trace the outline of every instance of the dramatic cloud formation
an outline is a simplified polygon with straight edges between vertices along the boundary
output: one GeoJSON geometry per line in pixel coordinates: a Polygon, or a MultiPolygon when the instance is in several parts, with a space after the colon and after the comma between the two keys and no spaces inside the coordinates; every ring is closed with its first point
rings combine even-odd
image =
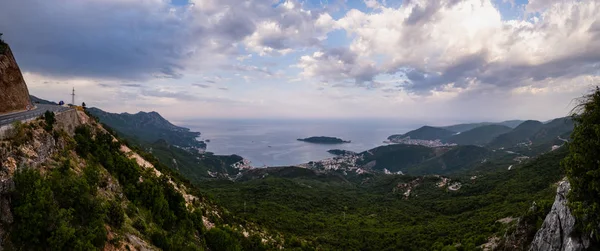
{"type": "Polygon", "coordinates": [[[68,1],[23,0],[4,4],[0,13],[0,27],[19,55],[20,62],[25,69],[46,74],[69,77],[80,76],[108,78],[145,79],[152,77],[164,77],[179,78],[186,69],[195,70],[208,68],[237,55],[239,43],[244,43],[249,48],[260,53],[284,52],[300,46],[318,44],[319,36],[324,36],[326,31],[321,28],[331,17],[314,12],[303,10],[299,3],[286,2],[274,8],[268,1],[200,1],[181,6],[175,6],[164,0],[142,0],[138,1],[102,0],[68,1]]]}
{"type": "Polygon", "coordinates": [[[71,86],[75,86],[81,99],[92,105],[113,111],[155,110],[177,119],[196,117],[317,117],[321,118],[378,117],[436,121],[495,120],[519,118],[546,119],[567,114],[570,101],[598,83],[600,72],[600,4],[593,0],[532,0],[528,2],[499,0],[470,0],[338,1],[262,0],[54,0],[21,0],[3,4],[0,10],[0,31],[15,53],[33,94],[52,99],[65,99],[71,86]]]}
{"type": "Polygon", "coordinates": [[[441,90],[450,86],[464,89],[472,86],[489,84],[502,88],[516,88],[528,80],[534,80],[534,84],[543,84],[547,79],[597,74],[600,60],[600,39],[598,26],[600,22],[600,4],[593,1],[559,2],[555,3],[536,1],[534,10],[545,10],[528,20],[502,20],[502,16],[490,1],[472,0],[459,1],[450,0],[446,1],[410,1],[398,8],[382,8],[378,11],[370,13],[352,10],[336,22],[336,27],[354,36],[348,50],[320,51],[300,59],[299,64],[306,76],[320,76],[328,80],[352,78],[358,83],[373,80],[375,76],[400,74],[404,89],[418,94],[441,90]]]}

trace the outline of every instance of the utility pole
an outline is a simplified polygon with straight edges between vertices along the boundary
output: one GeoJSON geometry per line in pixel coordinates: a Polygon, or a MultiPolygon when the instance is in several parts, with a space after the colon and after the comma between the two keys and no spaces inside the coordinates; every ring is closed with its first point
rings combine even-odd
{"type": "Polygon", "coordinates": [[[72,95],[72,103],[70,104],[75,105],[75,93],[74,88],[73,86],[71,97],[72,95]]]}

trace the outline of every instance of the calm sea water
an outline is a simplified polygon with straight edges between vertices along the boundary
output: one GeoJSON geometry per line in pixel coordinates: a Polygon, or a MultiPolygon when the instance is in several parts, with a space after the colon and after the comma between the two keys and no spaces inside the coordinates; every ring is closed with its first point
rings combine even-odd
{"type": "Polygon", "coordinates": [[[205,120],[201,121],[189,121],[182,123],[183,126],[202,133],[201,140],[209,139],[207,150],[216,154],[222,155],[237,154],[251,161],[254,167],[294,165],[331,157],[327,150],[334,149],[341,149],[359,152],[383,145],[383,141],[391,134],[402,133],[415,128],[415,125],[409,125],[396,121],[365,120],[359,121],[344,120],[334,121],[262,120],[205,120]],[[298,138],[305,138],[313,136],[331,136],[353,141],[351,143],[331,145],[316,144],[297,141],[298,138]]]}

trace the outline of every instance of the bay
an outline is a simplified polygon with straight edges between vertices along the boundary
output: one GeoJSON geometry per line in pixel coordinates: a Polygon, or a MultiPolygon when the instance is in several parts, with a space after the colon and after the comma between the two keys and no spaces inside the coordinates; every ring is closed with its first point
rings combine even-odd
{"type": "Polygon", "coordinates": [[[321,159],[332,157],[326,150],[339,149],[361,152],[384,144],[383,141],[392,134],[403,133],[416,127],[398,121],[374,120],[369,119],[365,120],[251,120],[213,119],[209,120],[186,121],[183,126],[202,133],[200,139],[211,141],[207,143],[207,151],[220,155],[237,154],[251,161],[254,167],[295,165],[321,159]],[[338,137],[345,140],[351,140],[351,143],[339,144],[315,144],[296,140],[312,136],[325,136],[338,137]]]}

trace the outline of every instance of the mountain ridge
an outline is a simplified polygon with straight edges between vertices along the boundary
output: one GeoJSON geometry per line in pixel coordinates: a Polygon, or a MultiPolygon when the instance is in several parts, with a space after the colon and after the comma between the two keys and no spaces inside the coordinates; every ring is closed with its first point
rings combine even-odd
{"type": "Polygon", "coordinates": [[[186,148],[205,150],[207,144],[196,139],[202,134],[199,132],[194,132],[187,128],[175,125],[164,118],[157,112],[145,112],[141,111],[135,114],[125,113],[109,113],[97,108],[88,108],[87,111],[91,114],[99,118],[100,122],[105,123],[116,131],[128,136],[130,139],[142,141],[147,143],[151,143],[161,139],[165,139],[168,143],[186,148]]]}

